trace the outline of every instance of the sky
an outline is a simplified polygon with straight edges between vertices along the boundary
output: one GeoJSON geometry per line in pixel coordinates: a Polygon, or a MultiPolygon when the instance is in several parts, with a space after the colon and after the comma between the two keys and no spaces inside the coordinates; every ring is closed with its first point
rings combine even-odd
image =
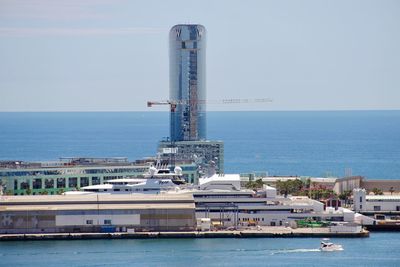
{"type": "Polygon", "coordinates": [[[306,0],[254,1],[223,0],[181,1],[146,0],[138,1],[110,0],[0,0],[0,111],[141,111],[168,110],[165,106],[146,108],[147,100],[167,100],[169,91],[168,32],[174,24],[191,23],[204,25],[207,30],[207,99],[216,104],[207,106],[208,110],[383,110],[400,109],[400,1],[339,0],[335,1],[306,0]],[[246,99],[271,98],[274,102],[259,104],[219,104],[221,100],[234,98],[246,99]]]}

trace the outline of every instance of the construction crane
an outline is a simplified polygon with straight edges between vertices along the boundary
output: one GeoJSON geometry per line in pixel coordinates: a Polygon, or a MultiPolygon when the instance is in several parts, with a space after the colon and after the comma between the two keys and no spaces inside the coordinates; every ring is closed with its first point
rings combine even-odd
{"type": "Polygon", "coordinates": [[[164,101],[148,101],[147,103],[147,107],[151,107],[155,105],[170,105],[170,110],[171,112],[175,112],[176,108],[178,104],[178,102],[182,102],[180,101],[166,100],[164,101]]]}
{"type": "Polygon", "coordinates": [[[175,112],[177,106],[179,105],[183,105],[192,103],[203,104],[242,104],[263,103],[268,103],[272,102],[272,99],[268,98],[243,99],[237,98],[232,98],[232,99],[210,100],[174,100],[152,101],[148,101],[147,103],[147,107],[152,107],[155,105],[170,105],[170,110],[171,112],[175,112]]]}
{"type": "MultiPolygon", "coordinates": [[[[269,103],[273,100],[269,98],[259,98],[249,99],[231,98],[233,99],[210,100],[173,100],[151,101],[147,101],[147,107],[152,107],[156,105],[170,105],[170,112],[174,113],[178,105],[197,104],[241,104],[264,103],[269,103]]],[[[170,163],[173,168],[175,164],[175,158],[174,154],[176,153],[175,146],[174,133],[172,132],[170,134],[170,163]]],[[[172,119],[171,123],[172,123],[171,131],[175,130],[175,115],[170,118],[172,119]]]]}

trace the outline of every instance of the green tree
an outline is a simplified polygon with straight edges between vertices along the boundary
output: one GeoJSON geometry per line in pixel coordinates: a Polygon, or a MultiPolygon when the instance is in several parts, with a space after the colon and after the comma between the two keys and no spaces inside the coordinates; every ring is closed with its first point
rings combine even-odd
{"type": "Polygon", "coordinates": [[[61,188],[62,189],[57,190],[57,194],[60,195],[62,195],[65,191],[65,190],[61,188]]]}
{"type": "Polygon", "coordinates": [[[316,190],[311,190],[310,195],[310,196],[312,199],[316,199],[317,200],[321,198],[321,190],[319,189],[314,189],[316,190]]]}
{"type": "Polygon", "coordinates": [[[261,189],[263,187],[264,183],[262,180],[263,179],[258,179],[255,181],[250,181],[246,183],[245,187],[248,189],[257,190],[257,189],[261,189]]]}
{"type": "Polygon", "coordinates": [[[309,178],[308,177],[304,183],[304,187],[308,189],[308,191],[311,187],[311,179],[309,178]]]}
{"type": "Polygon", "coordinates": [[[373,188],[372,191],[374,194],[375,195],[383,195],[383,191],[382,190],[377,188],[373,188]]]}
{"type": "Polygon", "coordinates": [[[303,182],[302,181],[298,179],[293,179],[295,180],[290,180],[284,181],[278,180],[276,183],[276,187],[278,192],[286,197],[287,197],[288,194],[297,195],[301,195],[302,190],[304,186],[303,182]]]}
{"type": "Polygon", "coordinates": [[[280,194],[284,195],[286,198],[289,192],[289,190],[287,182],[285,181],[278,180],[276,183],[276,188],[279,193],[280,194]]]}
{"type": "Polygon", "coordinates": [[[322,189],[321,192],[321,198],[326,199],[328,199],[336,197],[336,193],[332,190],[326,189],[322,189]]]}
{"type": "Polygon", "coordinates": [[[352,194],[352,191],[350,190],[346,190],[340,194],[338,195],[340,196],[338,196],[340,200],[343,200],[345,205],[347,205],[348,201],[350,198],[352,194]]]}
{"type": "Polygon", "coordinates": [[[289,184],[290,184],[291,193],[294,194],[298,194],[298,192],[299,192],[303,189],[304,185],[304,184],[301,180],[297,179],[295,180],[291,180],[289,184]]]}

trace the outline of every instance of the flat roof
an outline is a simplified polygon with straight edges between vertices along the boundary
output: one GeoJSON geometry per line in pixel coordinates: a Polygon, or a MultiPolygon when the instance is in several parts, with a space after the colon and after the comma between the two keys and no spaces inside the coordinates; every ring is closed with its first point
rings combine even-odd
{"type": "Polygon", "coordinates": [[[392,178],[394,179],[366,179],[363,181],[367,183],[370,182],[386,183],[400,183],[400,179],[392,178]]]}
{"type": "Polygon", "coordinates": [[[333,177],[328,178],[316,177],[312,177],[310,178],[309,178],[311,182],[324,183],[334,183],[336,182],[338,178],[331,178],[333,177]]]}
{"type": "Polygon", "coordinates": [[[195,209],[195,203],[175,203],[153,204],[149,203],[149,204],[92,204],[79,204],[74,205],[66,204],[44,205],[5,205],[0,206],[0,212],[3,211],[62,211],[93,210],[137,210],[160,209],[164,210],[177,209],[182,210],[191,209],[195,209]]]}
{"type": "Polygon", "coordinates": [[[369,200],[396,200],[400,201],[400,195],[366,195],[366,199],[369,200]]]}
{"type": "Polygon", "coordinates": [[[105,202],[109,203],[116,202],[120,203],[123,202],[131,203],[136,202],[160,203],[165,202],[193,202],[193,196],[189,194],[138,194],[94,194],[72,195],[38,195],[8,196],[0,196],[0,206],[10,204],[28,203],[32,204],[37,203],[37,204],[44,203],[55,203],[53,204],[72,203],[77,202],[81,203],[88,202],[86,203],[97,202],[105,202]]]}
{"type": "Polygon", "coordinates": [[[270,176],[266,177],[261,177],[253,180],[262,179],[263,182],[274,182],[281,181],[296,180],[300,180],[300,177],[298,176],[270,176]]]}
{"type": "Polygon", "coordinates": [[[0,167],[0,171],[9,172],[35,171],[47,171],[65,169],[71,170],[72,169],[96,169],[119,168],[147,168],[150,166],[146,164],[137,165],[139,164],[131,163],[127,163],[125,164],[109,164],[87,165],[55,165],[51,166],[41,165],[28,165],[16,167],[12,166],[8,167],[0,167]]]}
{"type": "Polygon", "coordinates": [[[133,209],[195,209],[194,200],[193,196],[189,194],[175,195],[164,195],[126,194],[110,195],[95,194],[91,195],[61,195],[39,196],[2,196],[0,199],[0,211],[31,211],[38,210],[42,211],[61,210],[110,210],[133,209]]]}

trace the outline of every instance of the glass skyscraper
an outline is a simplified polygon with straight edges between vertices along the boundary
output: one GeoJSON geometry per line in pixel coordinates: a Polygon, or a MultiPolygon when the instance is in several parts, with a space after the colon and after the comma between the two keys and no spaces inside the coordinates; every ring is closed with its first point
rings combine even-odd
{"type": "Polygon", "coordinates": [[[170,31],[169,37],[170,49],[170,100],[177,103],[176,108],[171,110],[170,121],[170,132],[172,141],[197,141],[206,139],[206,43],[206,30],[204,26],[200,25],[175,25],[170,31]]]}

